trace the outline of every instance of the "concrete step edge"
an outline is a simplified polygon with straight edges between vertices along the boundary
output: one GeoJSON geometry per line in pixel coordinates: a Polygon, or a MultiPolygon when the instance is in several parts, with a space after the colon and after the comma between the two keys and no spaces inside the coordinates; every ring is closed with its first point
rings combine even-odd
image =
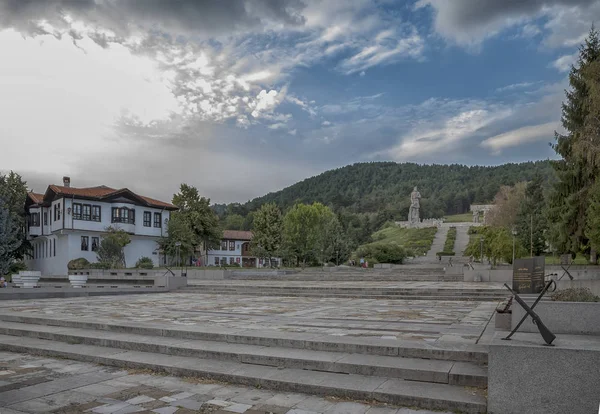
{"type": "Polygon", "coordinates": [[[416,381],[440,383],[479,387],[487,387],[487,368],[470,362],[436,361],[427,359],[349,354],[326,351],[298,350],[250,345],[217,344],[213,341],[191,341],[183,339],[178,342],[166,343],[163,337],[155,337],[142,335],[107,332],[99,337],[97,331],[75,328],[62,328],[57,331],[52,327],[6,322],[0,326],[0,335],[18,336],[63,342],[131,350],[179,356],[185,356],[287,368],[301,368],[307,370],[397,378],[416,381]],[[227,350],[228,345],[234,349],[227,350]]]}
{"type": "Polygon", "coordinates": [[[27,316],[5,312],[0,314],[0,321],[28,324],[118,332],[143,335],[218,342],[224,342],[234,344],[246,344],[275,347],[372,355],[393,356],[451,361],[472,362],[480,364],[487,364],[488,347],[480,346],[472,346],[465,349],[449,349],[440,347],[422,346],[389,340],[364,340],[351,338],[309,335],[293,333],[288,333],[284,335],[274,334],[267,336],[262,332],[216,329],[211,326],[205,327],[196,325],[193,330],[182,327],[177,329],[160,327],[138,323],[109,323],[44,317],[38,316],[27,316]]]}
{"type": "Polygon", "coordinates": [[[52,341],[46,341],[33,338],[18,338],[0,335],[0,351],[27,352],[32,354],[53,357],[60,357],[129,369],[147,369],[172,375],[188,377],[200,377],[214,380],[278,390],[340,397],[361,400],[375,400],[380,402],[438,410],[455,410],[467,413],[485,413],[487,404],[485,397],[461,386],[442,384],[423,383],[378,377],[317,372],[294,369],[282,369],[232,362],[218,362],[196,358],[165,355],[134,351],[127,351],[111,348],[102,348],[86,345],[57,344],[52,341]]]}

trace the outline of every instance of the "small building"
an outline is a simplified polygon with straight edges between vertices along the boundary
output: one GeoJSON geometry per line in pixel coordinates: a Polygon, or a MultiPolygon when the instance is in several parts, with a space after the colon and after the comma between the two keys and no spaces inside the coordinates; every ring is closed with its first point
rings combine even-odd
{"type": "MultiPolygon", "coordinates": [[[[224,230],[223,235],[219,249],[209,249],[207,253],[207,261],[206,265],[211,266],[223,266],[227,265],[254,268],[259,268],[264,266],[268,266],[268,259],[264,260],[252,255],[250,249],[250,243],[252,239],[252,231],[224,230]]],[[[272,264],[276,268],[281,262],[279,258],[274,258],[272,264]]]]}
{"type": "Polygon", "coordinates": [[[126,265],[130,267],[134,266],[138,259],[145,256],[151,258],[155,266],[165,263],[164,258],[160,257],[158,242],[161,237],[166,236],[166,226],[171,212],[178,209],[174,205],[137,194],[127,188],[115,189],[105,186],[78,188],[70,187],[70,177],[64,177],[62,186],[50,185],[44,194],[30,192],[27,197],[25,207],[27,214],[26,232],[33,249],[26,263],[29,269],[41,271],[43,275],[68,275],[68,261],[79,258],[84,258],[91,262],[97,262],[97,251],[106,228],[110,226],[119,228],[130,234],[131,241],[124,249],[126,265]]]}

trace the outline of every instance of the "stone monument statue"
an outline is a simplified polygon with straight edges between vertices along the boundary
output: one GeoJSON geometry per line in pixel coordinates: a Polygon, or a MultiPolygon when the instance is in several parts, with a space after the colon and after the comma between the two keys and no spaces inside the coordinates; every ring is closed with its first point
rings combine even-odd
{"type": "Polygon", "coordinates": [[[412,223],[419,223],[420,221],[419,211],[420,207],[420,200],[421,196],[416,186],[415,186],[413,191],[410,196],[411,200],[411,204],[409,210],[408,222],[412,223]]]}
{"type": "Polygon", "coordinates": [[[479,218],[480,214],[479,210],[473,210],[473,223],[479,223],[479,218]]]}

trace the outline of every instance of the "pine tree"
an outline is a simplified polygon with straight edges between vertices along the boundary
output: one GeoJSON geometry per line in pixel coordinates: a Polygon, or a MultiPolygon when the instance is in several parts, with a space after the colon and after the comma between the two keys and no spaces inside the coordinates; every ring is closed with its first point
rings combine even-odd
{"type": "Polygon", "coordinates": [[[589,190],[594,183],[597,171],[589,168],[581,152],[576,151],[577,143],[583,139],[585,122],[588,115],[588,110],[585,103],[589,93],[589,88],[586,82],[585,74],[589,67],[600,58],[600,37],[598,32],[593,26],[588,37],[580,49],[580,53],[577,65],[572,67],[569,77],[571,89],[566,92],[566,99],[562,107],[562,125],[568,131],[566,135],[556,134],[556,142],[553,146],[555,152],[563,158],[553,163],[558,179],[549,198],[548,220],[550,224],[548,235],[553,247],[562,253],[570,253],[575,254],[588,246],[588,240],[585,234],[587,208],[588,204],[589,190]]]}
{"type": "Polygon", "coordinates": [[[251,248],[254,255],[263,258],[267,258],[270,265],[272,262],[272,258],[277,255],[281,248],[283,236],[283,219],[280,209],[273,203],[266,203],[254,214],[253,227],[253,236],[251,244],[251,248]]]}
{"type": "Polygon", "coordinates": [[[527,250],[531,252],[534,257],[543,254],[546,248],[546,239],[545,235],[547,226],[546,220],[544,216],[544,206],[543,181],[541,175],[536,175],[527,185],[525,191],[525,195],[519,207],[516,220],[516,226],[518,237],[522,245],[527,247],[527,250]]]}

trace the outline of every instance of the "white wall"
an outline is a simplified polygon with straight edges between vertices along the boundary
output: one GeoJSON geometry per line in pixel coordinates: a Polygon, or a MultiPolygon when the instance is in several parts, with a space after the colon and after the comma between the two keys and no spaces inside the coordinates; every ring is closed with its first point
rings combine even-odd
{"type": "Polygon", "coordinates": [[[116,203],[98,202],[74,199],[74,203],[88,204],[101,207],[101,222],[73,219],[72,210],[68,213],[68,209],[72,207],[73,200],[69,198],[64,198],[66,206],[65,225],[65,229],[85,230],[102,232],[109,226],[117,227],[129,233],[139,235],[154,236],[158,237],[166,235],[165,219],[169,219],[170,215],[169,211],[141,206],[137,206],[132,203],[114,202],[116,203]],[[118,208],[123,207],[135,210],[135,224],[119,223],[112,223],[112,208],[118,208]],[[143,213],[148,210],[151,214],[151,227],[145,227],[143,220],[143,213]],[[162,213],[161,228],[154,227],[154,213],[162,213]]]}
{"type": "MultiPolygon", "coordinates": [[[[101,233],[76,231],[69,234],[47,236],[42,236],[32,240],[32,245],[37,253],[34,259],[27,259],[25,262],[29,270],[37,270],[41,271],[43,276],[52,275],[62,275],[66,276],[68,272],[67,266],[69,261],[78,258],[84,258],[92,263],[97,261],[97,253],[91,250],[92,237],[101,237],[101,233]],[[89,250],[81,250],[81,236],[89,236],[88,246],[89,250]],[[51,243],[48,249],[48,253],[46,253],[46,243],[56,240],[56,257],[53,254],[51,243]]],[[[159,266],[159,254],[154,254],[158,247],[158,238],[152,238],[140,236],[131,236],[131,243],[124,248],[126,264],[129,267],[133,267],[139,258],[145,256],[151,258],[155,266],[159,266]]]]}
{"type": "MultiPolygon", "coordinates": [[[[126,246],[124,250],[125,253],[126,267],[133,267],[138,259],[145,256],[151,258],[155,266],[159,266],[159,255],[157,251],[158,247],[158,239],[152,238],[132,236],[131,243],[126,246]]],[[[137,216],[136,221],[137,223],[137,216]]]]}

